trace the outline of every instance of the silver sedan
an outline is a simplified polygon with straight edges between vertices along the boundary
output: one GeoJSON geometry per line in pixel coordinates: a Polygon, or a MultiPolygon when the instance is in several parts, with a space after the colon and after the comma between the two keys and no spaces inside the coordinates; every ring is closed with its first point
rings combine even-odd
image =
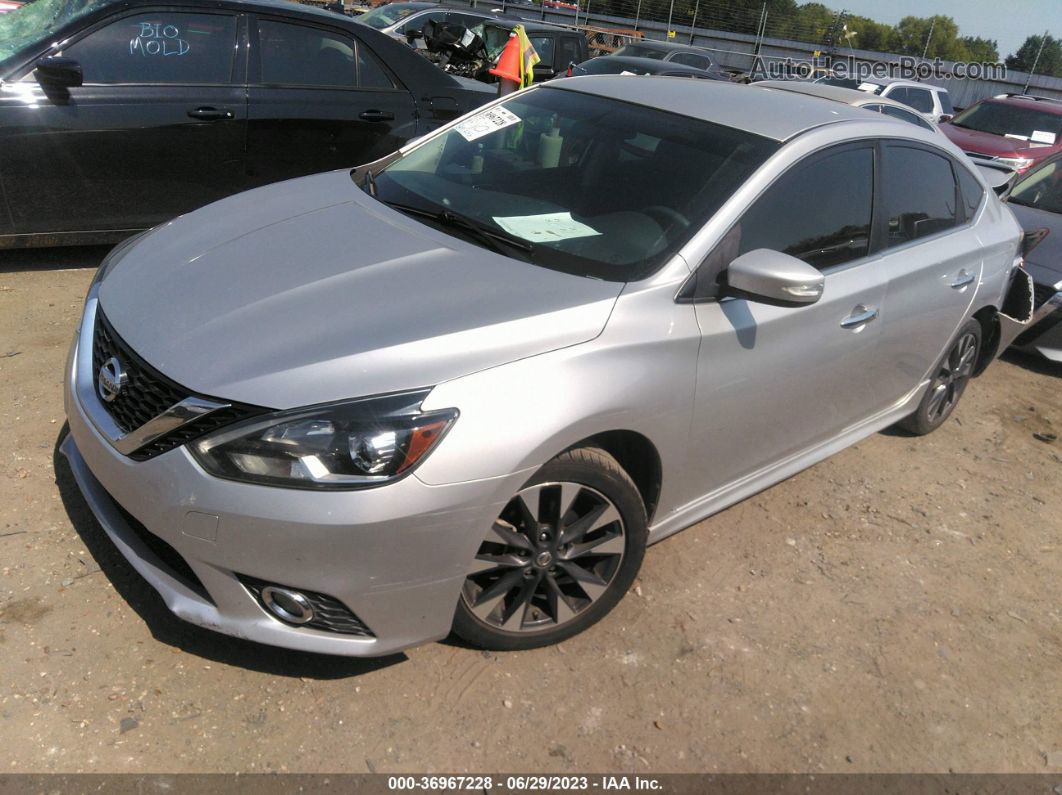
{"type": "Polygon", "coordinates": [[[516,93],[368,166],[289,181],[237,195],[159,227],[113,250],[92,286],[66,375],[70,436],[62,446],[86,500],[115,544],[180,617],[207,628],[278,646],[355,656],[387,653],[456,633],[485,648],[520,649],[561,641],[605,617],[633,582],[648,546],[892,424],[922,435],[944,424],[969,382],[1022,327],[1001,311],[1019,264],[1020,227],[959,150],[931,130],[818,98],[707,81],[592,76],[567,79],[516,93]]]}

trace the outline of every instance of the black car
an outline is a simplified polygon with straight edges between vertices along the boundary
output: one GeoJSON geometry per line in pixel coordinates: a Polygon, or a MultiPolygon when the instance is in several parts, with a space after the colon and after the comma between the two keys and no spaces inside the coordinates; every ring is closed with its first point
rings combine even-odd
{"type": "Polygon", "coordinates": [[[622,74],[666,76],[716,80],[726,80],[726,78],[715,72],[671,62],[647,58],[615,55],[597,57],[574,66],[571,71],[571,76],[594,74],[622,74]]]}
{"type": "Polygon", "coordinates": [[[541,60],[534,68],[534,78],[537,83],[566,73],[570,65],[581,63],[589,58],[589,50],[586,37],[578,31],[546,23],[524,22],[525,31],[541,60]]]}
{"type": "Polygon", "coordinates": [[[708,51],[699,47],[675,43],[643,39],[620,48],[612,55],[653,59],[673,64],[678,64],[703,70],[721,79],[730,79],[727,75],[716,66],[708,51]]]}
{"type": "Polygon", "coordinates": [[[345,17],[298,4],[268,0],[37,0],[0,19],[0,205],[0,247],[107,241],[153,225],[227,195],[272,181],[369,162],[494,97],[491,88],[445,74],[401,43],[345,17]]]}

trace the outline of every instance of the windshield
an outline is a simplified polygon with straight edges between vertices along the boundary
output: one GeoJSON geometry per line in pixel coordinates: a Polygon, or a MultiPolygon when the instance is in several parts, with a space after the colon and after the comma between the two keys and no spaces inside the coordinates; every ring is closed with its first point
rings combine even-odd
{"type": "MultiPolygon", "coordinates": [[[[734,129],[642,106],[567,90],[545,87],[521,92],[502,104],[474,115],[444,133],[412,149],[375,176],[373,189],[380,200],[422,211],[417,220],[434,223],[422,213],[458,216],[493,234],[521,244],[505,252],[548,268],[614,281],[643,279],[666,261],[780,145],[776,142],[734,129]]],[[[448,233],[463,234],[454,224],[438,224],[448,233]]]]}
{"type": "Polygon", "coordinates": [[[377,29],[381,29],[393,25],[408,16],[418,11],[425,10],[427,6],[398,3],[390,3],[379,7],[355,18],[355,21],[377,29]]]}
{"type": "Polygon", "coordinates": [[[982,102],[966,110],[955,117],[951,124],[959,127],[1039,143],[1054,144],[1062,133],[1062,114],[1055,114],[1015,105],[992,102],[982,102]]]}
{"type": "Polygon", "coordinates": [[[1008,202],[1055,213],[1062,213],[1062,160],[1053,160],[1046,163],[1017,183],[1010,195],[1008,202]]]}
{"type": "Polygon", "coordinates": [[[666,52],[649,47],[634,44],[630,44],[622,47],[614,52],[612,55],[650,58],[658,60],[663,60],[666,54],[666,52]]]}
{"type": "Polygon", "coordinates": [[[0,64],[22,50],[44,41],[62,27],[72,21],[110,3],[113,0],[36,0],[0,16],[0,64]]]}

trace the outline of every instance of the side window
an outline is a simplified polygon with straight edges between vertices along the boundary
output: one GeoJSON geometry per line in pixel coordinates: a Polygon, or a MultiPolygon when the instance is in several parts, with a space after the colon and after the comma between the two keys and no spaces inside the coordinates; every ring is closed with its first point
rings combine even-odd
{"type": "Polygon", "coordinates": [[[933,128],[925,119],[916,113],[911,112],[891,106],[878,106],[885,115],[900,119],[907,122],[926,129],[932,130],[933,128]]]}
{"type": "Polygon", "coordinates": [[[934,105],[931,92],[927,89],[911,88],[907,88],[907,98],[899,101],[903,102],[916,110],[923,113],[931,113],[934,109],[934,105]]]}
{"type": "Polygon", "coordinates": [[[706,57],[691,53],[678,53],[670,59],[672,62],[702,69],[708,69],[711,65],[711,61],[706,57]]]}
{"type": "Polygon", "coordinates": [[[763,248],[784,252],[820,269],[851,262],[867,255],[869,250],[874,178],[874,156],[871,147],[843,149],[787,172],[748,210],[731,233],[737,232],[735,257],[756,249],[763,248]]]}
{"type": "Polygon", "coordinates": [[[965,219],[972,219],[980,206],[984,193],[984,189],[974,176],[964,167],[956,166],[955,171],[958,177],[959,186],[965,210],[965,219]]]}
{"type": "Polygon", "coordinates": [[[429,21],[433,21],[441,24],[447,20],[447,16],[446,12],[432,12],[414,16],[399,24],[395,29],[395,33],[402,35],[412,32],[420,32],[429,21]]]}
{"type": "Polygon", "coordinates": [[[358,75],[358,85],[363,88],[392,89],[396,87],[393,81],[382,64],[368,49],[365,45],[359,42],[357,49],[358,75]]]}
{"type": "MultiPolygon", "coordinates": [[[[552,69],[554,62],[554,56],[556,39],[549,37],[531,37],[530,40],[534,48],[540,59],[538,66],[541,68],[547,68],[552,69]]],[[[564,67],[567,68],[567,63],[564,63],[564,67]]]]}
{"type": "Polygon", "coordinates": [[[356,86],[356,65],[353,41],[348,37],[329,31],[301,25],[265,20],[258,22],[262,84],[347,88],[356,86]]]}
{"type": "Polygon", "coordinates": [[[958,223],[956,182],[950,161],[944,156],[921,149],[890,144],[887,148],[883,179],[884,212],[887,219],[887,247],[896,246],[952,228],[958,223]]]}
{"type": "Polygon", "coordinates": [[[585,60],[581,39],[569,36],[559,39],[558,43],[560,59],[557,63],[559,69],[566,69],[569,64],[573,62],[577,64],[585,60]]]}
{"type": "Polygon", "coordinates": [[[955,110],[948,91],[944,90],[945,91],[934,92],[936,93],[940,103],[942,113],[948,115],[955,115],[955,110]]]}
{"type": "Polygon", "coordinates": [[[232,15],[159,12],[125,17],[94,32],[67,48],[63,54],[78,61],[81,66],[86,84],[132,83],[137,84],[198,84],[227,83],[231,80],[236,38],[236,19],[232,15]]]}

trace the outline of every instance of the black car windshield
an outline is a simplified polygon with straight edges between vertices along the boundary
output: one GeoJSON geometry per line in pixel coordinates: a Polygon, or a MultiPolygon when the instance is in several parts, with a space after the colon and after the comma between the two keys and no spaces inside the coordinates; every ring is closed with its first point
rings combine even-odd
{"type": "Polygon", "coordinates": [[[1030,173],[1014,186],[1008,200],[1009,202],[1050,212],[1062,214],[1062,160],[1054,158],[1030,173]]]}
{"type": "Polygon", "coordinates": [[[376,29],[381,29],[393,25],[408,16],[416,12],[426,10],[430,7],[422,4],[388,3],[355,18],[357,22],[367,25],[376,29]]]}
{"type": "Polygon", "coordinates": [[[483,231],[510,241],[505,253],[553,269],[614,281],[642,279],[663,264],[779,146],[777,142],[746,132],[639,105],[549,86],[518,93],[502,104],[480,112],[409,151],[376,175],[370,188],[381,201],[421,211],[410,216],[433,225],[426,212],[467,223],[436,224],[444,231],[482,242],[466,234],[469,220],[483,231]]]}
{"type": "Polygon", "coordinates": [[[0,16],[0,64],[20,51],[47,40],[59,29],[70,22],[112,2],[112,0],[35,0],[0,16]]]}
{"type": "Polygon", "coordinates": [[[1062,135],[1062,114],[1051,113],[1021,106],[994,102],[981,102],[957,115],[951,123],[955,126],[1002,136],[1007,136],[1036,143],[1052,144],[1058,142],[1062,135]]]}
{"type": "Polygon", "coordinates": [[[659,60],[663,60],[668,52],[654,48],[633,44],[628,44],[615,51],[613,55],[621,56],[642,57],[659,60]]]}

